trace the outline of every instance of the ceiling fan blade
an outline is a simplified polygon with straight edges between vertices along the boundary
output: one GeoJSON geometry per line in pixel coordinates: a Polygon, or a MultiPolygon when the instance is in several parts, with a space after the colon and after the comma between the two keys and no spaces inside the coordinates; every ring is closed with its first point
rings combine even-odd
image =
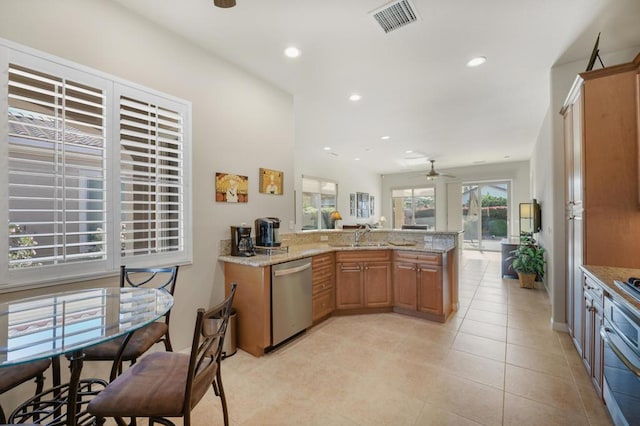
{"type": "Polygon", "coordinates": [[[214,5],[221,8],[228,8],[232,7],[236,5],[236,1],[234,0],[214,0],[214,5]]]}

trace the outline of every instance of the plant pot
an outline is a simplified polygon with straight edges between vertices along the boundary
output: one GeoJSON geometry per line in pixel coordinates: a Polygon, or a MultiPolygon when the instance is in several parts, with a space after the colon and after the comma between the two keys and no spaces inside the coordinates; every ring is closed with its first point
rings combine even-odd
{"type": "Polygon", "coordinates": [[[522,288],[527,288],[531,289],[535,288],[535,282],[537,275],[538,274],[524,273],[519,272],[517,273],[518,275],[521,289],[522,288]]]}

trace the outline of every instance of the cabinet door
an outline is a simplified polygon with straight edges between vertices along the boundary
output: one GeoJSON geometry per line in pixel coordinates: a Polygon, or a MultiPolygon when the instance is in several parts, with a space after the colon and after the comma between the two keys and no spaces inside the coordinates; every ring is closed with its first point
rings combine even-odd
{"type": "Polygon", "coordinates": [[[391,271],[391,267],[389,262],[367,262],[364,266],[365,307],[388,307],[392,306],[391,271]]]}
{"type": "Polygon", "coordinates": [[[443,311],[442,282],[442,268],[429,265],[420,264],[418,267],[418,310],[421,311],[441,315],[443,311]]]}
{"type": "Polygon", "coordinates": [[[396,262],[394,266],[394,277],[393,281],[394,285],[394,306],[413,310],[417,310],[417,273],[415,264],[409,263],[396,262]]]}
{"type": "Polygon", "coordinates": [[[364,307],[364,291],[362,275],[362,266],[358,263],[338,263],[336,269],[336,309],[342,309],[359,308],[364,307]]]}
{"type": "Polygon", "coordinates": [[[593,300],[589,292],[584,292],[584,330],[583,351],[582,358],[588,372],[592,377],[593,354],[595,326],[595,321],[593,311],[593,300]]]}
{"type": "Polygon", "coordinates": [[[594,341],[593,346],[594,346],[592,367],[593,371],[593,382],[598,392],[599,398],[603,397],[602,387],[603,373],[603,353],[604,347],[602,338],[600,334],[600,329],[603,324],[603,320],[604,308],[595,303],[594,304],[594,325],[595,323],[594,332],[594,341]]]}

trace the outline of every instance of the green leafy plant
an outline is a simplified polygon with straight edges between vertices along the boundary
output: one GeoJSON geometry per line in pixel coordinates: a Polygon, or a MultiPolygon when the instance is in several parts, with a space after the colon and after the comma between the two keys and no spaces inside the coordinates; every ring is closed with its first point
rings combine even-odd
{"type": "Polygon", "coordinates": [[[525,234],[523,233],[520,238],[520,243],[516,249],[511,252],[512,256],[507,259],[511,261],[512,268],[517,272],[528,274],[537,274],[541,279],[544,275],[544,268],[545,264],[544,255],[545,250],[537,244],[536,240],[529,234],[525,234]]]}
{"type": "Polygon", "coordinates": [[[10,249],[8,257],[10,262],[9,266],[11,269],[42,265],[39,263],[33,263],[31,259],[38,254],[34,248],[38,244],[33,237],[26,235],[22,235],[23,232],[20,225],[10,223],[8,229],[9,231],[10,249]]]}

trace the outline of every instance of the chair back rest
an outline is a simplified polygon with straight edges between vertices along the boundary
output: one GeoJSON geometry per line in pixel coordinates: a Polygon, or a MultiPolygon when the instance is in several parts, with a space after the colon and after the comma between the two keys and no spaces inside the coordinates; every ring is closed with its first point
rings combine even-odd
{"type": "Polygon", "coordinates": [[[207,391],[212,384],[221,360],[224,341],[237,285],[233,283],[228,297],[218,305],[206,311],[202,308],[198,309],[191,351],[187,382],[186,397],[185,403],[194,407],[207,391]]]}
{"type": "MultiPolygon", "coordinates": [[[[142,287],[163,289],[173,296],[174,294],[176,285],[179,266],[168,267],[164,268],[131,268],[121,265],[120,283],[120,287],[142,287]]],[[[168,326],[170,321],[171,309],[164,316],[164,321],[168,326]]]]}

